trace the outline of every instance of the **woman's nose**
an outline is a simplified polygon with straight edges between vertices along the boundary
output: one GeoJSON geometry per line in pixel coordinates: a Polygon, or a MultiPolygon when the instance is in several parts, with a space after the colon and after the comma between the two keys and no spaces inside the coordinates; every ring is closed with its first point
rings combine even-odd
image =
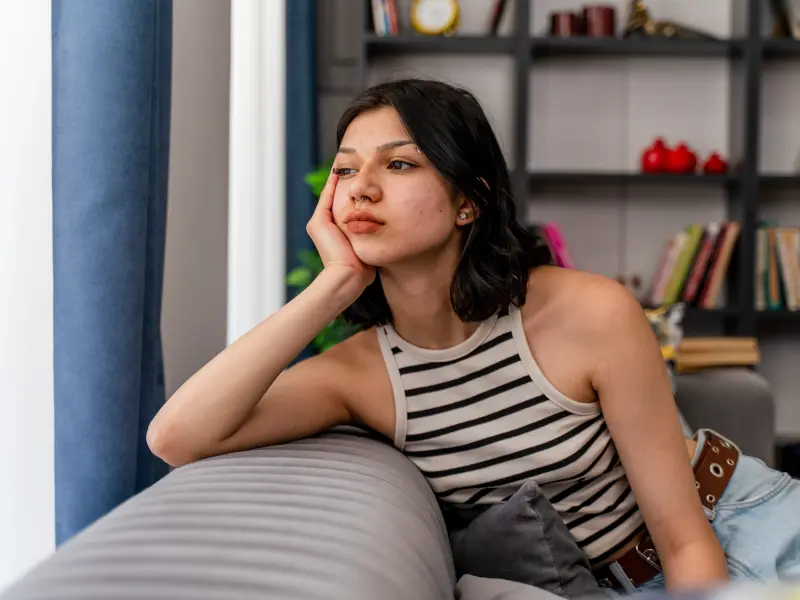
{"type": "Polygon", "coordinates": [[[368,169],[365,169],[360,172],[351,180],[350,192],[350,200],[353,202],[363,201],[376,202],[380,201],[381,195],[380,187],[375,180],[374,176],[370,173],[368,169]]]}

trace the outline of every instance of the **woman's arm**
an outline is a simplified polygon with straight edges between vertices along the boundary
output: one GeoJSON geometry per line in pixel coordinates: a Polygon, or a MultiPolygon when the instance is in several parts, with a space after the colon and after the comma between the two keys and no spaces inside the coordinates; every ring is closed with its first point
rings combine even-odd
{"type": "Polygon", "coordinates": [[[342,270],[324,270],[308,287],[290,302],[224,350],[181,386],[162,408],[149,426],[147,439],[152,452],[174,467],[205,457],[261,445],[280,443],[314,434],[324,429],[350,420],[349,409],[337,383],[345,365],[339,363],[339,352],[328,353],[303,361],[281,374],[318,333],[353,301],[353,292],[349,290],[350,276],[342,270]]]}
{"type": "Polygon", "coordinates": [[[675,589],[704,587],[727,579],[727,567],[724,554],[706,517],[697,492],[685,441],[682,434],[678,413],[657,339],[639,303],[619,283],[603,278],[596,278],[584,292],[587,342],[595,360],[590,377],[598,396],[604,416],[648,529],[659,555],[668,587],[675,589]]]}
{"type": "Polygon", "coordinates": [[[351,245],[333,220],[332,212],[337,176],[331,174],[306,229],[325,266],[321,274],[301,293],[278,311],[224,350],[194,375],[172,396],[150,424],[146,438],[152,451],[169,464],[176,466],[204,457],[260,445],[279,443],[313,434],[352,418],[346,395],[346,353],[340,349],[302,362],[280,375],[319,332],[357,298],[376,276],[375,268],[361,263],[351,245]]]}

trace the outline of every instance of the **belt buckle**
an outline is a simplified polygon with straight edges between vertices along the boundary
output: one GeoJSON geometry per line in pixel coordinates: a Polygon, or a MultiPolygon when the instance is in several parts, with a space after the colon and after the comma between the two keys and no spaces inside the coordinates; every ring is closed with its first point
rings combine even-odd
{"type": "Polygon", "coordinates": [[[639,557],[641,558],[657,571],[661,574],[662,570],[660,560],[655,549],[651,548],[642,549],[641,545],[647,537],[636,544],[635,549],[639,557]]]}

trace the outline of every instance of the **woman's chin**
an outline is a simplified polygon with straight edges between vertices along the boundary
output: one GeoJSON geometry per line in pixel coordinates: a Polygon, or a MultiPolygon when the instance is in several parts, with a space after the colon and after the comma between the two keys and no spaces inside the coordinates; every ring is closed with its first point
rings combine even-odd
{"type": "Polygon", "coordinates": [[[373,244],[368,242],[362,243],[352,243],[354,252],[361,262],[369,266],[378,268],[385,267],[402,258],[393,252],[389,252],[388,249],[378,244],[373,244]]]}

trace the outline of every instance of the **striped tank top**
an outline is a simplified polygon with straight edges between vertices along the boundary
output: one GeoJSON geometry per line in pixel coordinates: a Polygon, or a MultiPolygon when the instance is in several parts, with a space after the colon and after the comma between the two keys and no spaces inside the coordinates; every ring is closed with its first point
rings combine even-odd
{"type": "Polygon", "coordinates": [[[643,527],[643,521],[598,403],[581,403],[565,397],[543,375],[531,353],[524,333],[520,310],[513,306],[482,323],[470,338],[455,347],[439,350],[419,348],[402,339],[390,325],[378,327],[379,344],[390,376],[396,409],[395,446],[418,467],[441,502],[458,509],[476,509],[508,499],[525,481],[534,480],[567,525],[573,537],[593,563],[602,561],[627,544],[643,527]]]}

